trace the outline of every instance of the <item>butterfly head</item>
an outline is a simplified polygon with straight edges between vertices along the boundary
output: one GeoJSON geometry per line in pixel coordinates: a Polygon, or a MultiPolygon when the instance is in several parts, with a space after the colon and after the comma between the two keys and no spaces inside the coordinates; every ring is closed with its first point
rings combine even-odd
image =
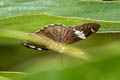
{"type": "Polygon", "coordinates": [[[92,32],[97,32],[100,27],[100,24],[96,23],[86,23],[87,29],[91,31],[92,32]]]}

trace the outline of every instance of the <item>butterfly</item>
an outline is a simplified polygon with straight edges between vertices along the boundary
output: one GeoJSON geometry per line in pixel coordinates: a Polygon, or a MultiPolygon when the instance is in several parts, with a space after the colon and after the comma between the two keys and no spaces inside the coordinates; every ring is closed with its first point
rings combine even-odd
{"type": "MultiPolygon", "coordinates": [[[[92,34],[96,32],[97,32],[100,27],[100,24],[96,23],[84,23],[84,24],[76,26],[70,27],[66,27],[65,25],[61,24],[51,24],[47,26],[46,26],[42,29],[35,32],[36,35],[40,36],[44,36],[56,42],[67,45],[77,42],[81,40],[84,40],[85,39],[92,34]]],[[[22,44],[27,47],[38,50],[50,50],[46,47],[48,46],[41,45],[31,42],[27,41],[23,41],[22,44]]]]}

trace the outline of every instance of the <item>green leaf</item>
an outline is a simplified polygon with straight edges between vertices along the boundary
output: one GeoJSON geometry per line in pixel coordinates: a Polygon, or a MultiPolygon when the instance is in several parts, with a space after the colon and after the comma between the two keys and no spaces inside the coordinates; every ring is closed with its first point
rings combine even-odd
{"type": "MultiPolygon", "coordinates": [[[[119,2],[112,2],[108,3],[104,2],[82,2],[78,0],[43,0],[24,0],[11,0],[7,1],[3,0],[4,4],[3,2],[2,7],[0,3],[0,17],[14,16],[20,14],[26,14],[41,13],[57,15],[58,16],[46,15],[27,15],[19,16],[3,19],[0,20],[0,29],[0,33],[3,37],[0,37],[0,45],[4,42],[8,41],[8,43],[11,43],[11,41],[15,41],[13,39],[5,38],[6,36],[8,37],[20,39],[25,39],[28,37],[23,34],[26,32],[33,32],[39,29],[41,29],[46,25],[57,23],[61,23],[66,25],[69,26],[73,26],[81,24],[87,22],[96,22],[100,24],[101,26],[99,32],[106,31],[112,32],[117,31],[119,32],[120,28],[120,21],[119,23],[120,18],[120,14],[119,10],[120,4],[119,2]],[[111,20],[116,20],[114,21],[106,21],[87,19],[88,18],[98,19],[111,20]],[[63,16],[85,17],[86,18],[82,18],[60,17],[56,17],[59,16],[63,16]],[[18,34],[22,32],[24,33],[20,34],[18,34]],[[19,31],[21,32],[16,32],[19,31]]],[[[0,72],[0,79],[3,80],[40,80],[38,79],[47,80],[71,80],[75,79],[90,80],[120,80],[120,76],[119,78],[120,72],[119,68],[120,66],[119,64],[120,60],[120,49],[119,51],[120,44],[119,39],[120,41],[120,34],[95,34],[87,39],[79,42],[80,43],[73,44],[72,47],[69,47],[70,50],[66,51],[68,53],[73,53],[75,52],[80,53],[82,48],[87,53],[89,53],[90,57],[92,57],[93,61],[85,62],[81,62],[81,60],[69,59],[68,59],[66,63],[64,59],[57,61],[56,59],[51,62],[49,58],[45,57],[42,56],[42,58],[48,59],[47,64],[44,64],[40,65],[39,66],[40,61],[44,63],[45,62],[40,60],[34,61],[30,61],[28,66],[27,64],[27,70],[29,67],[30,72],[34,72],[26,77],[26,74],[14,72],[0,72]],[[34,65],[35,62],[39,63],[38,64],[38,65],[34,65]],[[67,63],[67,67],[65,67],[66,65],[67,63]],[[37,67],[32,67],[35,66],[37,67]]],[[[10,48],[0,48],[0,50],[4,49],[2,53],[2,50],[1,53],[5,54],[5,58],[4,60],[0,60],[1,61],[0,66],[5,67],[10,65],[8,64],[5,66],[2,65],[5,64],[5,61],[9,63],[9,61],[11,60],[9,55],[7,60],[6,57],[6,53],[7,51],[10,55],[15,57],[15,58],[14,60],[20,64],[19,59],[24,59],[22,58],[26,56],[17,57],[16,59],[16,55],[11,54],[11,46],[10,44],[10,48]]],[[[29,55],[29,53],[56,53],[51,51],[47,52],[43,51],[39,52],[29,49],[17,45],[17,46],[12,47],[16,54],[17,53],[21,53],[29,55]]],[[[23,66],[23,72],[24,71],[26,66],[23,66]]],[[[23,60],[23,64],[25,64],[25,61],[23,60]]],[[[39,54],[34,54],[38,56],[39,54]]],[[[57,57],[52,57],[54,58],[59,58],[57,57]]],[[[3,56],[0,57],[4,58],[3,56]]]]}
{"type": "Polygon", "coordinates": [[[38,13],[50,14],[60,16],[68,16],[81,17],[95,19],[116,21],[120,21],[120,7],[119,9],[120,5],[120,2],[88,2],[77,0],[10,0],[4,1],[6,0],[1,0],[0,3],[1,1],[0,10],[0,17],[17,16],[15,15],[26,14],[40,14],[38,13]]]}
{"type": "Polygon", "coordinates": [[[0,21],[0,28],[11,29],[22,31],[29,32],[33,32],[42,28],[46,26],[47,25],[51,24],[60,23],[65,24],[67,26],[74,26],[79,25],[83,23],[90,22],[95,22],[100,24],[101,26],[99,32],[102,31],[114,31],[118,30],[116,31],[120,30],[120,22],[118,21],[109,21],[97,20],[82,18],[66,17],[61,17],[49,15],[39,14],[41,15],[26,15],[13,17],[2,19],[0,21]]]}
{"type": "MultiPolygon", "coordinates": [[[[119,73],[120,75],[120,71],[119,69],[120,65],[119,63],[120,59],[120,55],[119,52],[120,54],[119,48],[115,48],[117,47],[115,46],[120,47],[120,42],[118,42],[116,43],[110,44],[100,48],[101,49],[97,48],[94,49],[97,55],[98,54],[102,53],[105,54],[107,53],[112,54],[110,53],[114,54],[118,53],[118,55],[117,56],[113,56],[108,58],[105,58],[100,60],[96,60],[85,62],[81,62],[80,60],[76,60],[74,59],[66,61],[65,58],[62,62],[62,60],[54,59],[53,60],[47,59],[49,60],[45,59],[43,60],[41,61],[41,59],[39,60],[38,59],[34,61],[38,64],[36,66],[34,63],[32,67],[28,67],[30,68],[29,70],[31,73],[31,75],[24,78],[23,80],[31,80],[35,79],[40,80],[38,79],[47,80],[71,80],[75,79],[90,80],[119,80],[120,78],[119,73]],[[44,63],[45,64],[41,64],[42,63],[44,63]],[[42,61],[41,62],[41,63],[39,62],[42,61]],[[112,52],[113,51],[115,52],[112,52]]],[[[31,64],[30,62],[29,65],[31,64]]]]}
{"type": "MultiPolygon", "coordinates": [[[[44,15],[43,14],[39,15],[26,15],[14,17],[3,19],[0,20],[0,24],[1,28],[6,29],[0,31],[2,36],[5,36],[13,38],[25,40],[29,40],[40,44],[42,43],[50,48],[51,49],[56,50],[54,51],[60,52],[63,47],[63,46],[61,47],[59,46],[55,48],[56,47],[49,47],[51,45],[55,46],[56,45],[61,45],[47,39],[45,40],[41,38],[40,39],[36,39],[38,38],[31,35],[29,38],[24,32],[10,31],[11,30],[16,30],[28,32],[33,32],[40,29],[41,27],[42,29],[45,25],[57,23],[62,23],[68,26],[80,25],[81,24],[87,22],[96,22],[100,24],[101,24],[101,28],[100,28],[101,30],[100,31],[104,30],[107,31],[108,29],[111,30],[119,30],[120,22],[104,21],[94,20],[82,18],[78,18],[66,17],[60,17],[48,15],[44,15]],[[47,41],[51,41],[47,43],[46,43],[47,41]]],[[[81,49],[79,49],[71,47],[67,47],[68,49],[69,50],[64,50],[64,53],[66,53],[73,56],[80,57],[84,59],[87,59],[86,53],[85,55],[83,51],[83,55],[81,54],[75,54],[78,52],[82,52],[81,49]]],[[[2,41],[3,40],[8,40],[10,39],[6,39],[1,37],[1,43],[2,41]]]]}
{"type": "Polygon", "coordinates": [[[20,79],[28,75],[27,73],[19,72],[12,72],[0,71],[0,80],[22,80],[20,79]],[[3,76],[3,77],[2,78],[2,76],[3,76]]]}
{"type": "Polygon", "coordinates": [[[5,77],[1,76],[0,76],[0,80],[11,80],[5,77]]]}
{"type": "Polygon", "coordinates": [[[85,52],[80,49],[76,48],[75,48],[71,46],[67,46],[60,43],[58,43],[44,36],[39,36],[38,38],[38,35],[36,35],[28,33],[17,31],[8,30],[4,29],[6,30],[3,29],[1,31],[0,29],[1,34],[0,35],[3,36],[17,39],[29,41],[33,42],[37,44],[41,44],[46,46],[50,49],[60,53],[65,53],[65,54],[73,56],[87,60],[88,59],[90,58],[84,53],[85,52]]]}

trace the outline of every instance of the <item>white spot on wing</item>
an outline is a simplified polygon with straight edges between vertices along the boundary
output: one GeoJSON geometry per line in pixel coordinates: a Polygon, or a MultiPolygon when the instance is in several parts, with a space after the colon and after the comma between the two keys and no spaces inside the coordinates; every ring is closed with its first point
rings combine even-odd
{"type": "Polygon", "coordinates": [[[41,48],[37,48],[37,50],[43,50],[41,48]]]}
{"type": "Polygon", "coordinates": [[[66,26],[64,24],[58,23],[56,24],[50,24],[50,26],[66,26]]]}
{"type": "Polygon", "coordinates": [[[59,26],[66,26],[64,24],[58,23],[59,26]]]}
{"type": "Polygon", "coordinates": [[[54,26],[56,24],[50,24],[50,26],[54,26]]]}
{"type": "Polygon", "coordinates": [[[95,32],[95,30],[91,28],[91,32],[95,32]]]}
{"type": "Polygon", "coordinates": [[[82,39],[86,39],[85,34],[84,35],[83,31],[78,31],[80,30],[72,29],[74,30],[76,35],[80,38],[82,39]]]}
{"type": "Polygon", "coordinates": [[[27,45],[25,42],[24,45],[27,45]]]}
{"type": "Polygon", "coordinates": [[[35,46],[30,46],[32,45],[28,46],[31,48],[35,48],[35,46]]]}

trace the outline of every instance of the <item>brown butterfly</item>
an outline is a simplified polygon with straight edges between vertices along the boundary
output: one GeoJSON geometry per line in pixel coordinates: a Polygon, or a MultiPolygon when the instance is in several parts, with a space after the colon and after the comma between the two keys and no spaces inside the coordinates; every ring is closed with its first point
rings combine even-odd
{"type": "MultiPolygon", "coordinates": [[[[42,36],[40,35],[45,36],[50,39],[54,40],[54,41],[59,43],[66,44],[66,45],[74,43],[87,38],[87,37],[93,33],[97,32],[100,27],[100,24],[96,23],[87,23],[80,25],[71,27],[67,27],[62,24],[52,24],[47,26],[40,30],[35,32],[36,35],[40,36],[42,36]]],[[[23,44],[24,46],[38,50],[48,50],[48,48],[46,46],[33,43],[32,42],[24,41],[23,44]]]]}

